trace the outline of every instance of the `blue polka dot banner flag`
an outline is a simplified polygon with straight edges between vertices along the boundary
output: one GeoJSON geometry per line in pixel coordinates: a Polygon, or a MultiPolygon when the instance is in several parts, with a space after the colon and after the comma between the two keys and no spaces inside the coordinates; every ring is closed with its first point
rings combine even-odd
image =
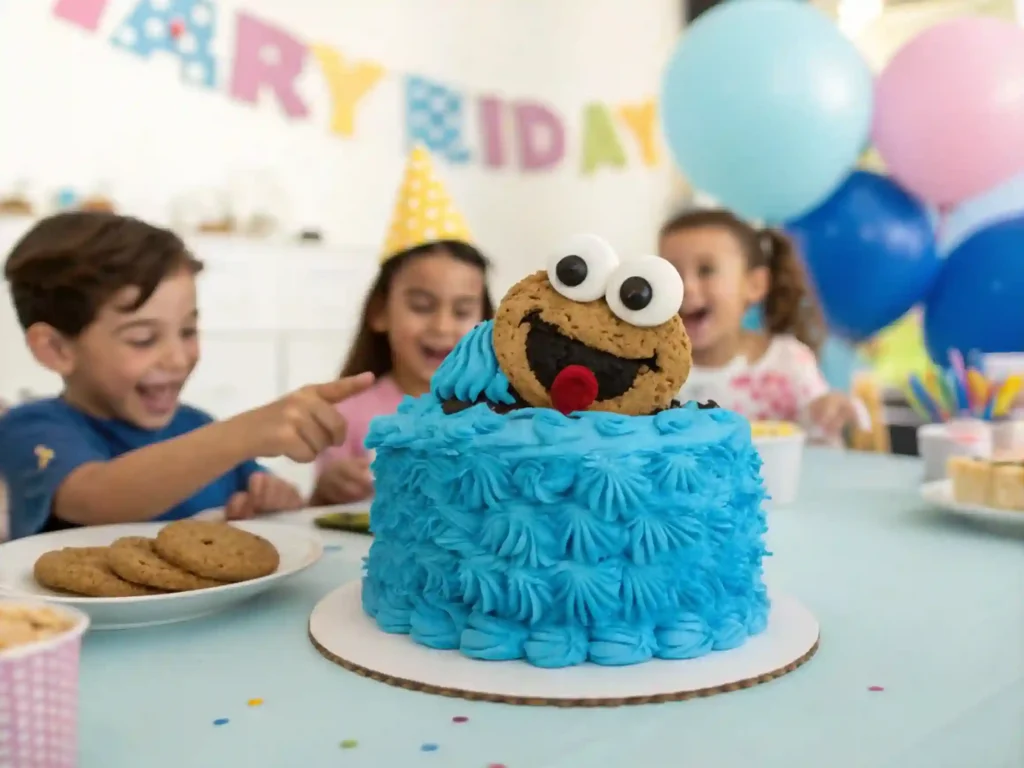
{"type": "Polygon", "coordinates": [[[452,164],[466,163],[471,157],[464,144],[464,95],[445,85],[412,74],[406,77],[406,132],[409,149],[421,144],[434,156],[442,157],[452,164]]]}
{"type": "Polygon", "coordinates": [[[113,45],[147,59],[158,51],[170,53],[180,58],[182,75],[188,83],[211,88],[217,85],[217,62],[212,52],[212,44],[216,29],[216,16],[211,0],[142,0],[117,28],[112,38],[113,45]]]}
{"type": "MultiPolygon", "coordinates": [[[[489,169],[512,169],[525,174],[557,171],[569,162],[586,175],[617,171],[631,165],[650,168],[660,164],[658,104],[652,96],[621,103],[592,102],[578,107],[579,120],[568,121],[561,110],[536,98],[502,96],[406,72],[397,72],[378,62],[350,57],[320,39],[320,30],[310,30],[310,39],[225,0],[48,0],[53,18],[76,29],[108,40],[116,48],[139,60],[175,59],[186,85],[216,91],[239,106],[272,111],[292,122],[323,120],[325,131],[342,140],[351,140],[359,135],[362,106],[383,96],[381,84],[391,79],[398,85],[396,110],[403,125],[404,152],[421,145],[435,158],[457,166],[474,163],[489,169]],[[321,108],[311,102],[315,97],[327,101],[321,108]],[[225,34],[230,44],[217,36],[225,34]]],[[[288,18],[288,4],[283,2],[277,16],[288,18]]]]}

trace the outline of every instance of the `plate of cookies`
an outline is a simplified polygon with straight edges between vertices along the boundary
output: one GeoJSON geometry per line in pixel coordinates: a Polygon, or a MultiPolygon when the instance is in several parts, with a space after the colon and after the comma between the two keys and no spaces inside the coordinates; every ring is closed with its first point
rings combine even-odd
{"type": "Polygon", "coordinates": [[[316,533],[289,526],[259,521],[221,522],[191,519],[164,523],[139,523],[78,528],[19,539],[0,545],[0,595],[68,605],[89,614],[92,629],[121,629],[179,622],[222,611],[259,594],[316,563],[323,553],[322,541],[316,533]]]}

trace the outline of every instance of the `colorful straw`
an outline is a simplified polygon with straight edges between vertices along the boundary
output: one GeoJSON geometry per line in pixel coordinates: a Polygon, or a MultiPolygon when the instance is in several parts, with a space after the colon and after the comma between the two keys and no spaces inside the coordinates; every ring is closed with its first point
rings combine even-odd
{"type": "Polygon", "coordinates": [[[929,421],[941,422],[959,418],[972,418],[986,420],[1001,420],[1009,416],[1024,385],[1024,375],[1018,374],[1009,375],[1003,382],[995,382],[987,378],[981,371],[981,356],[975,352],[968,354],[969,365],[961,353],[954,350],[949,353],[949,369],[930,368],[922,376],[910,375],[905,392],[908,403],[921,417],[929,421]]]}
{"type": "Polygon", "coordinates": [[[925,412],[929,420],[934,421],[945,421],[946,417],[939,400],[937,400],[917,375],[912,374],[909,379],[909,386],[912,397],[908,398],[912,403],[916,402],[925,412]]]}
{"type": "Polygon", "coordinates": [[[959,413],[970,412],[971,408],[967,379],[966,369],[962,354],[957,350],[949,350],[950,369],[948,377],[958,408],[959,413]]]}
{"type": "Polygon", "coordinates": [[[993,418],[1003,418],[1007,415],[1018,395],[1021,389],[1022,379],[1021,375],[1011,375],[1007,379],[1000,387],[996,395],[993,399],[994,406],[993,413],[993,418]]]}
{"type": "Polygon", "coordinates": [[[983,411],[988,400],[991,389],[990,384],[981,372],[972,366],[967,371],[967,386],[971,404],[971,411],[975,413],[979,413],[983,411]]]}

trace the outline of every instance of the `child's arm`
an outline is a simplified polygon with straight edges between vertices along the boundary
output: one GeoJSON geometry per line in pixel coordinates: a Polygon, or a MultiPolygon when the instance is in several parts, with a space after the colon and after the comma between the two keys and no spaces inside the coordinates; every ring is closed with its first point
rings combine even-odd
{"type": "Polygon", "coordinates": [[[0,451],[17,450],[21,459],[13,462],[15,477],[22,479],[22,492],[33,498],[33,507],[44,509],[64,521],[84,525],[141,521],[155,518],[247,460],[263,456],[284,455],[298,461],[310,462],[322,449],[343,439],[346,426],[333,404],[368,387],[373,376],[358,376],[300,390],[275,402],[224,421],[212,423],[187,434],[110,459],[66,423],[4,423],[0,436],[0,451]]]}
{"type": "Polygon", "coordinates": [[[52,509],[55,516],[70,523],[89,525],[143,521],[156,517],[231,470],[241,462],[252,458],[252,442],[236,420],[212,423],[180,437],[135,450],[109,461],[90,461],[73,468],[56,487],[53,494],[52,509]]]}
{"type": "Polygon", "coordinates": [[[856,413],[851,399],[844,393],[831,390],[820,370],[813,352],[807,346],[795,339],[787,339],[786,370],[792,381],[797,398],[798,412],[804,415],[814,429],[826,440],[837,440],[841,435],[843,428],[856,420],[856,413]]]}
{"type": "Polygon", "coordinates": [[[310,506],[325,506],[360,501],[373,495],[374,490],[369,457],[361,444],[361,436],[351,431],[342,444],[329,448],[318,457],[316,464],[317,472],[316,483],[310,501],[310,506]]]}

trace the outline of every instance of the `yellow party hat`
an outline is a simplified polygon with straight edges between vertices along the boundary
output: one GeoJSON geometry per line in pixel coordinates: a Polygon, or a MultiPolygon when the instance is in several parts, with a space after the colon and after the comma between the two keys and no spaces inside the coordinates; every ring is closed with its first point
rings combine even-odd
{"type": "Polygon", "coordinates": [[[431,157],[425,147],[417,143],[411,152],[397,197],[392,221],[381,258],[382,263],[394,256],[408,250],[437,241],[449,240],[471,243],[471,235],[464,218],[455,205],[440,179],[436,175],[431,157]]]}

